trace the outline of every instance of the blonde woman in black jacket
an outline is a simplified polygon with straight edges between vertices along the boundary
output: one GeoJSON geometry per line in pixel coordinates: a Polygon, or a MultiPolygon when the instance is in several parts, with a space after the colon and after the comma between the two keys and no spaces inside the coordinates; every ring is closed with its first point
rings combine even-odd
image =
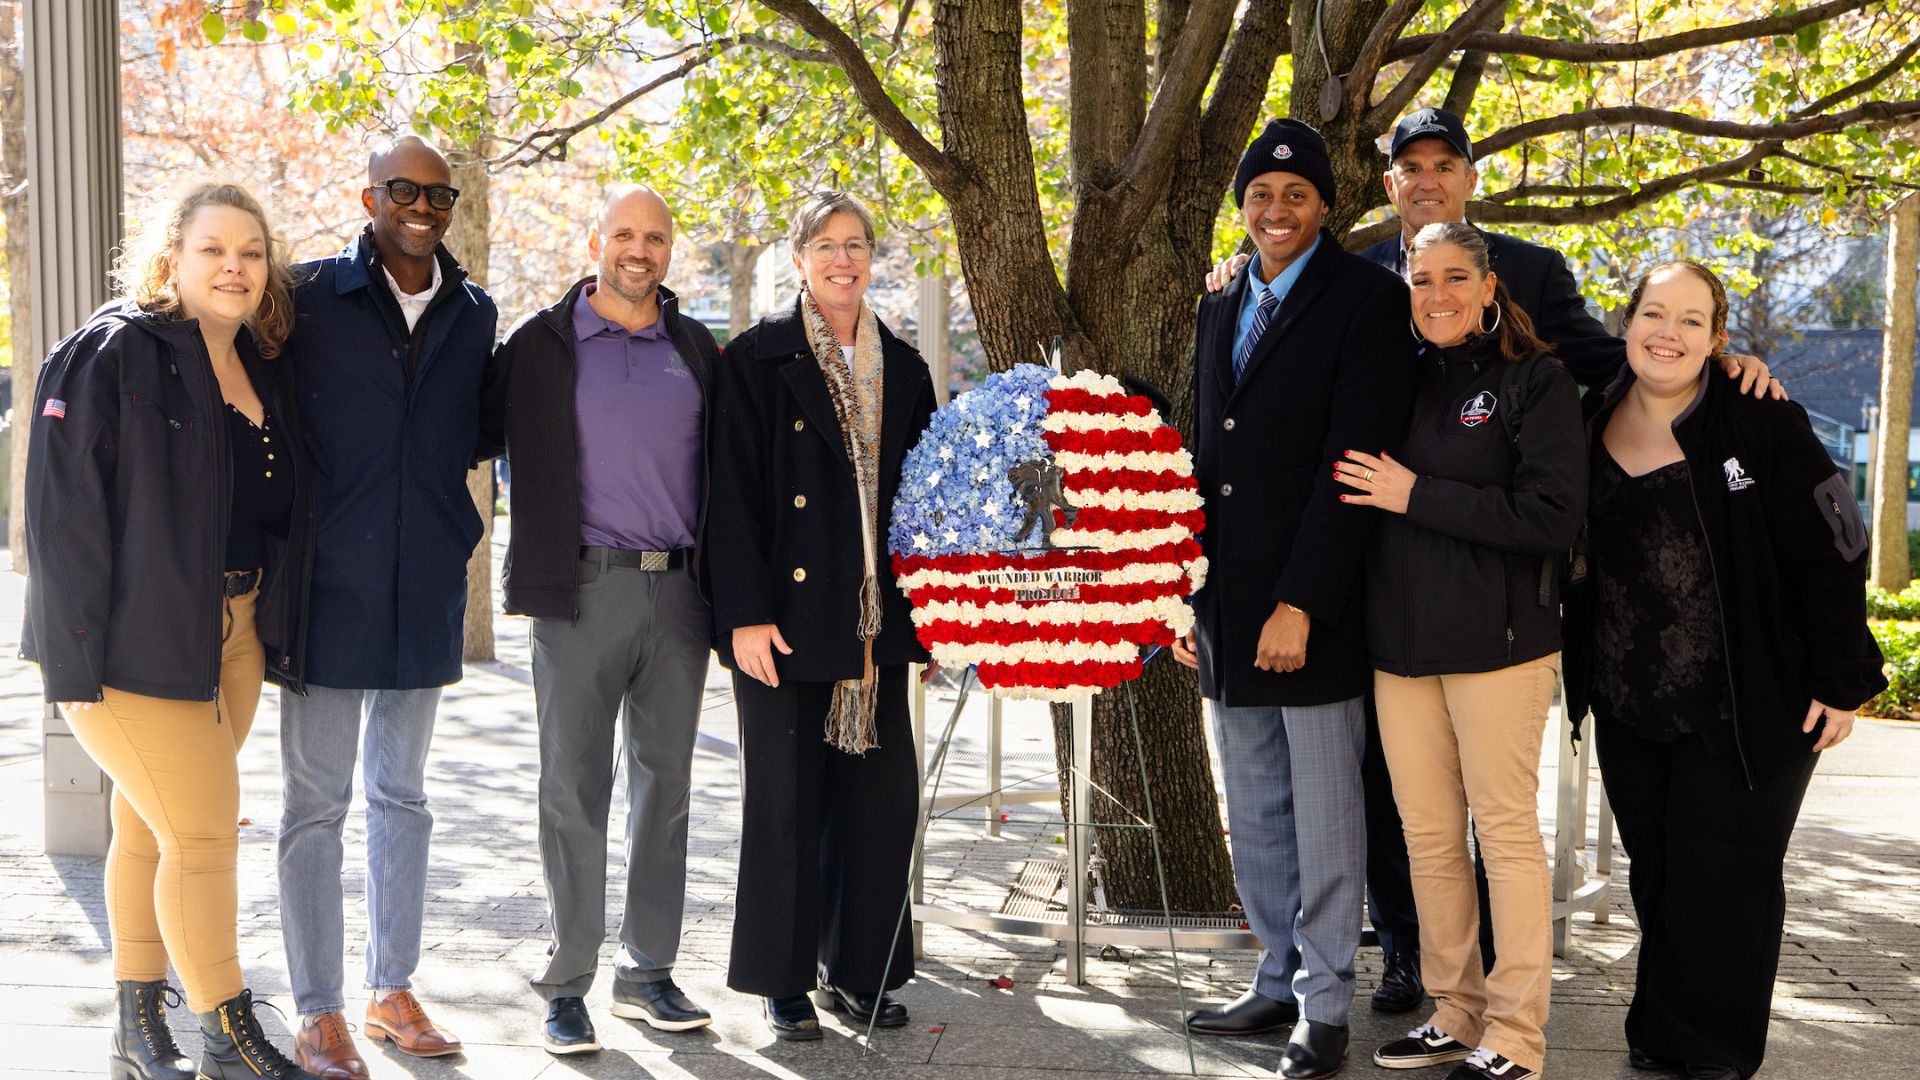
{"type": "Polygon", "coordinates": [[[265,676],[299,689],[309,548],[307,474],[295,424],[293,388],[278,353],[293,323],[286,262],[258,203],[237,185],[202,184],[148,215],[150,232],[131,243],[120,273],[126,296],[53,350],[36,389],[26,478],[27,528],[31,573],[22,653],[40,662],[47,700],[59,702],[76,739],[114,781],[113,838],[106,866],[107,910],[120,1003],[108,1071],[115,1080],[312,1080],[265,1040],[237,954],[238,752],[252,724],[265,676]],[[169,963],[177,971],[205,1039],[197,1074],[174,1044],[164,1017],[169,963]]]}
{"type": "Polygon", "coordinates": [[[1630,862],[1629,884],[1641,933],[1635,996],[1624,1026],[1635,1067],[1678,1069],[1703,1080],[1750,1077],[1762,1063],[1784,919],[1783,858],[1819,753],[1848,737],[1857,707],[1886,687],[1880,651],[1867,628],[1864,597],[1866,533],[1848,483],[1811,432],[1803,409],[1790,402],[1748,400],[1706,373],[1725,345],[1728,304],[1718,277],[1697,262],[1656,267],[1637,287],[1627,309],[1628,368],[1603,396],[1589,426],[1592,480],[1587,581],[1568,593],[1567,692],[1571,716],[1592,712],[1602,775],[1630,862]]]}
{"type": "Polygon", "coordinates": [[[1556,566],[1578,531],[1584,508],[1586,476],[1577,391],[1490,268],[1486,240],[1471,225],[1428,225],[1409,244],[1413,332],[1425,342],[1414,415],[1399,457],[1356,448],[1335,466],[1337,478],[1354,490],[1343,499],[1389,512],[1373,542],[1368,571],[1367,627],[1383,745],[1410,855],[1424,982],[1437,1001],[1432,1018],[1373,1055],[1383,1068],[1412,1068],[1457,1061],[1452,1080],[1523,1080],[1541,1071],[1550,984],[1550,879],[1537,819],[1538,760],[1557,676],[1560,636],[1556,566]],[[1479,908],[1467,840],[1469,812],[1487,868],[1498,959],[1485,973],[1479,950],[1479,908]]]}

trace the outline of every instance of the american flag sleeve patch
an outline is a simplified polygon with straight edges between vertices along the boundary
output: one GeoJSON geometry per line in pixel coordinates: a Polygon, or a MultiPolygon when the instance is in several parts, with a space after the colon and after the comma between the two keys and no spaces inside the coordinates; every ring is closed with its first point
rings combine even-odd
{"type": "Polygon", "coordinates": [[[49,398],[44,405],[41,415],[47,417],[62,419],[66,417],[66,404],[63,400],[56,398],[49,398]]]}

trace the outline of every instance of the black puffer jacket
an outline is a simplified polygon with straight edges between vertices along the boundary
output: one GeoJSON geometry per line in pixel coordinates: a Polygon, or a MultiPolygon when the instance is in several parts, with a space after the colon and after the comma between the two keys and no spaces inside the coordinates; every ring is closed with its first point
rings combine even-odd
{"type": "MultiPolygon", "coordinates": [[[[1853,710],[1887,687],[1882,655],[1867,626],[1865,603],[1867,534],[1848,482],[1810,430],[1805,410],[1796,403],[1753,399],[1739,393],[1734,381],[1709,375],[1689,408],[1673,421],[1673,433],[1684,454],[1718,593],[1737,748],[1750,785],[1803,764],[1820,732],[1801,732],[1810,701],[1853,710]]],[[[1587,715],[1592,698],[1593,589],[1583,583],[1567,590],[1565,667],[1568,710],[1577,722],[1587,715]]],[[[1603,396],[1590,395],[1589,440],[1598,440],[1634,378],[1625,368],[1603,396]]]]}
{"type": "MultiPolygon", "coordinates": [[[[21,657],[40,662],[47,701],[99,701],[103,686],[166,699],[208,701],[216,697],[222,649],[224,573],[232,482],[224,404],[196,321],[146,313],[127,302],[103,308],[81,329],[54,348],[42,370],[33,405],[26,487],[29,577],[21,657]]],[[[293,453],[294,504],[287,541],[270,537],[256,619],[271,680],[303,693],[305,613],[311,561],[311,483],[304,454],[293,453]]],[[[282,360],[261,360],[244,329],[237,342],[247,373],[292,447],[302,445],[289,371],[282,360]]]]}
{"type": "Polygon", "coordinates": [[[1571,377],[1551,355],[1538,355],[1513,365],[1503,359],[1493,336],[1483,335],[1453,349],[1424,348],[1420,390],[1399,461],[1418,474],[1405,514],[1385,513],[1369,557],[1367,626],[1373,666],[1406,677],[1491,671],[1551,654],[1561,648],[1557,566],[1576,536],[1585,513],[1587,469],[1578,395],[1571,377]]]}

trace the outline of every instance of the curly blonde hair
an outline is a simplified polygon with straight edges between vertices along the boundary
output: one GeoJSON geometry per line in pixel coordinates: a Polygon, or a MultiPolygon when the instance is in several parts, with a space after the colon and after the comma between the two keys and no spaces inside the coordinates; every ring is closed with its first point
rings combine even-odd
{"type": "Polygon", "coordinates": [[[196,182],[185,188],[164,213],[153,215],[136,235],[128,237],[113,272],[122,296],[131,300],[148,312],[175,312],[181,307],[169,260],[181,249],[184,227],[196,211],[209,206],[225,206],[243,211],[255,218],[267,243],[267,279],[263,299],[247,322],[262,357],[276,357],[293,328],[292,276],[283,244],[275,235],[259,202],[240,185],[228,182],[196,182]]]}

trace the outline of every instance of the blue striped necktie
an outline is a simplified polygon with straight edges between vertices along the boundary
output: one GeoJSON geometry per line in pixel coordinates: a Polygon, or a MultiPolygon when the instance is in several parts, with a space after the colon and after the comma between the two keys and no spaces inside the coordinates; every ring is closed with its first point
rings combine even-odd
{"type": "Polygon", "coordinates": [[[1253,351],[1269,326],[1280,305],[1270,290],[1263,285],[1255,284],[1260,290],[1255,315],[1249,331],[1234,357],[1233,366],[1236,384],[1242,379],[1253,351]]]}

